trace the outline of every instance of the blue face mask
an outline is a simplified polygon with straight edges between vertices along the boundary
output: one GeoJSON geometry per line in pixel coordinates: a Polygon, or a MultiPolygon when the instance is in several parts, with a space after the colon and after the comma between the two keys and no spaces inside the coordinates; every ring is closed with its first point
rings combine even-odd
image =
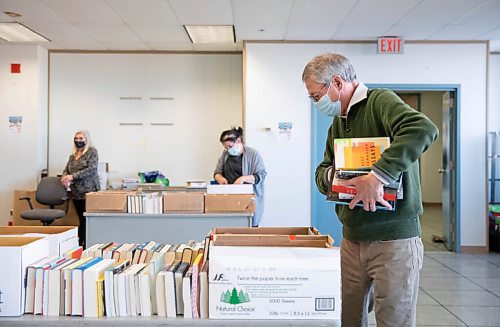
{"type": "Polygon", "coordinates": [[[342,94],[339,94],[339,99],[336,101],[332,102],[328,94],[331,84],[328,88],[327,93],[320,98],[317,102],[313,102],[314,107],[321,113],[325,115],[333,117],[338,116],[341,114],[341,106],[340,95],[342,94]]]}
{"type": "Polygon", "coordinates": [[[240,154],[240,150],[237,144],[234,144],[233,147],[232,147],[227,150],[229,155],[234,156],[238,156],[240,154]]]}

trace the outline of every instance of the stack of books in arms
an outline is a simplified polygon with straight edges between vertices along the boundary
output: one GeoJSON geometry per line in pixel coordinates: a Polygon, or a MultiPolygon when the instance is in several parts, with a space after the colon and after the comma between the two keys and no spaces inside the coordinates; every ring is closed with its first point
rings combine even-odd
{"type": "MultiPolygon", "coordinates": [[[[354,197],[356,193],[356,188],[348,183],[349,179],[365,175],[369,173],[373,164],[379,160],[383,151],[390,146],[390,141],[388,137],[375,137],[371,138],[356,138],[334,139],[335,171],[331,174],[333,175],[331,189],[327,196],[327,200],[334,202],[337,204],[348,205],[354,197]]],[[[396,205],[397,199],[403,199],[402,178],[402,173],[398,180],[394,183],[384,186],[384,199],[392,205],[392,211],[396,210],[396,205]]],[[[389,210],[377,202],[376,209],[389,210]]],[[[356,206],[364,206],[361,202],[356,206]]]]}
{"type": "Polygon", "coordinates": [[[155,315],[167,317],[176,317],[181,314],[186,318],[208,318],[208,262],[205,255],[208,251],[208,238],[202,242],[191,241],[186,244],[177,244],[173,245],[153,242],[119,244],[112,242],[94,245],[85,250],[80,247],[67,252],[62,256],[48,257],[28,267],[25,284],[26,300],[26,313],[54,316],[81,316],[85,317],[155,315]]]}

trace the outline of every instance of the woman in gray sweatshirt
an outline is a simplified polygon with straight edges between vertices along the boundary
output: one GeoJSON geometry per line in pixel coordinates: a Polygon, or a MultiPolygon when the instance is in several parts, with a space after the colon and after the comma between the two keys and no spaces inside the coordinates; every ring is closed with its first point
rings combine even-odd
{"type": "Polygon", "coordinates": [[[218,184],[253,184],[254,192],[256,196],[256,210],[253,219],[253,226],[256,227],[260,224],[263,212],[264,204],[264,181],[267,174],[265,168],[262,158],[256,150],[243,144],[242,135],[243,137],[243,129],[241,127],[223,131],[220,137],[220,141],[225,149],[219,159],[214,173],[214,177],[218,184]]]}

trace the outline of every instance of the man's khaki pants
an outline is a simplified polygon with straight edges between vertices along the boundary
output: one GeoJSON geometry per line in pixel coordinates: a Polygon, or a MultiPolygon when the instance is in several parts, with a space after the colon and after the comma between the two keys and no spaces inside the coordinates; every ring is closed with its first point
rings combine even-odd
{"type": "Polygon", "coordinates": [[[370,294],[370,289],[372,286],[375,299],[375,308],[376,322],[378,327],[392,326],[399,327],[416,325],[416,308],[419,283],[419,273],[422,267],[423,257],[423,245],[419,236],[406,239],[387,241],[373,241],[353,242],[343,239],[341,247],[342,297],[342,327],[354,326],[368,326],[368,305],[370,294]]]}

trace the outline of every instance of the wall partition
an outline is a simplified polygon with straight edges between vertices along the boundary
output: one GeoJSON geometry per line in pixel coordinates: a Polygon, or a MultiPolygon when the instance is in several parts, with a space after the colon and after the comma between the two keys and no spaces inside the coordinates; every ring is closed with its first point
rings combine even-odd
{"type": "Polygon", "coordinates": [[[110,164],[110,182],[118,182],[123,178],[137,178],[137,173],[142,171],[159,170],[169,178],[172,185],[184,185],[188,179],[210,180],[218,157],[222,150],[219,140],[220,131],[242,124],[242,53],[195,54],[191,53],[67,53],[52,52],[50,56],[49,95],[49,127],[48,150],[49,173],[53,175],[61,173],[71,151],[73,134],[80,129],[88,130],[99,153],[99,160],[110,164]]]}

